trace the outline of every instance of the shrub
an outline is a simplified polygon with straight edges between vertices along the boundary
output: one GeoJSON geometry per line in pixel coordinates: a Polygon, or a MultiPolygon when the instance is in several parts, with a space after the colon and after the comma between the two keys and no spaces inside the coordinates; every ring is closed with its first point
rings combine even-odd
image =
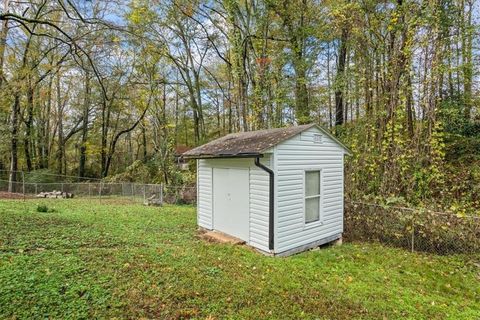
{"type": "Polygon", "coordinates": [[[57,182],[62,179],[63,179],[63,177],[56,175],[55,172],[49,169],[38,169],[40,170],[35,170],[30,172],[26,172],[25,175],[25,182],[32,183],[52,183],[57,182]]]}
{"type": "Polygon", "coordinates": [[[344,236],[347,241],[377,241],[388,245],[438,254],[480,253],[480,220],[475,216],[469,216],[462,213],[438,212],[421,208],[408,208],[347,201],[345,208],[345,229],[344,236]]]}
{"type": "Polygon", "coordinates": [[[49,212],[49,210],[48,206],[44,205],[38,205],[36,210],[37,212],[41,212],[44,213],[49,212]]]}
{"type": "Polygon", "coordinates": [[[121,173],[116,174],[108,177],[105,181],[114,183],[117,182],[138,182],[145,183],[151,180],[151,175],[149,171],[149,167],[144,163],[140,160],[136,160],[121,173]]]}

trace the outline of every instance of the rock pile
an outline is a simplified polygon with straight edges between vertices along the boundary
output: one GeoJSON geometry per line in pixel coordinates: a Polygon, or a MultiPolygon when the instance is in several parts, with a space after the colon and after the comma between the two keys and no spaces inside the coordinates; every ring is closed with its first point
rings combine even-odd
{"type": "Polygon", "coordinates": [[[41,192],[35,196],[38,198],[72,198],[75,196],[71,193],[59,191],[53,190],[55,191],[49,192],[41,192]]]}
{"type": "Polygon", "coordinates": [[[154,194],[153,195],[145,200],[144,205],[151,206],[162,206],[162,200],[154,194]]]}

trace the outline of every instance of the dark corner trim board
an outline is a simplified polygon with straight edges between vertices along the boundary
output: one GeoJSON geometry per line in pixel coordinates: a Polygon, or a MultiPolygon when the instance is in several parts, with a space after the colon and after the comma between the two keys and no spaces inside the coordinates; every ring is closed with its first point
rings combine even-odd
{"type": "Polygon", "coordinates": [[[274,250],[274,173],[271,169],[260,163],[260,156],[255,157],[255,165],[265,171],[269,174],[269,250],[274,250]]]}

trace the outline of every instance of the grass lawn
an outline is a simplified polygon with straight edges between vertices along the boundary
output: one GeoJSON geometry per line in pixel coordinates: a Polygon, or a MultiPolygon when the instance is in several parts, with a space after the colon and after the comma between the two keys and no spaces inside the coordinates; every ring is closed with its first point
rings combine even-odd
{"type": "Polygon", "coordinates": [[[285,258],[266,257],[246,247],[207,243],[197,238],[195,208],[187,206],[170,206],[158,208],[75,199],[59,200],[0,200],[0,318],[130,318],[267,319],[396,319],[480,319],[480,268],[477,260],[460,256],[450,257],[416,254],[372,244],[349,244],[312,251],[285,258]],[[36,211],[38,204],[46,204],[54,212],[42,213],[36,211]]]}

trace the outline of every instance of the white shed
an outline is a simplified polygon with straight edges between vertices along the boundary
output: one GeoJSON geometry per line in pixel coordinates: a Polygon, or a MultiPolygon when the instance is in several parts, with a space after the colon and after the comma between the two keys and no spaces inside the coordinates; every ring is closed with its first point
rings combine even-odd
{"type": "Polygon", "coordinates": [[[325,243],[341,239],[343,230],[344,194],[344,155],[351,153],[345,146],[326,130],[314,124],[291,127],[230,134],[184,153],[182,157],[197,159],[197,217],[199,226],[206,229],[220,231],[243,240],[251,246],[269,254],[278,255],[287,255],[318,246],[325,243]]]}

